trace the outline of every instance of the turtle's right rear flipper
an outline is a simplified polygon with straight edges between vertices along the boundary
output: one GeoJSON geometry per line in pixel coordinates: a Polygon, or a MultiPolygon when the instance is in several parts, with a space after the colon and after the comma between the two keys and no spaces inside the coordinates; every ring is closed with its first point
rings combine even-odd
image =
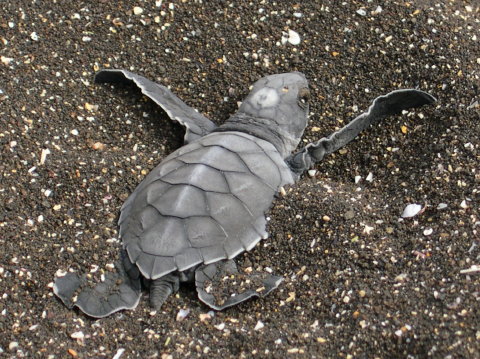
{"type": "Polygon", "coordinates": [[[59,297],[66,306],[70,308],[77,306],[81,311],[90,316],[96,318],[104,317],[123,309],[134,309],[137,305],[139,301],[141,293],[141,284],[139,278],[133,279],[128,276],[122,268],[118,268],[118,272],[107,273],[105,280],[92,287],[87,283],[86,276],[80,276],[75,273],[69,273],[65,276],[56,278],[53,289],[55,294],[59,297]]]}
{"type": "Polygon", "coordinates": [[[276,276],[261,272],[252,272],[247,275],[239,273],[236,265],[233,260],[224,260],[217,262],[200,266],[196,269],[195,276],[195,281],[199,299],[213,309],[220,310],[233,306],[253,297],[263,297],[279,286],[283,279],[282,277],[276,276]]]}

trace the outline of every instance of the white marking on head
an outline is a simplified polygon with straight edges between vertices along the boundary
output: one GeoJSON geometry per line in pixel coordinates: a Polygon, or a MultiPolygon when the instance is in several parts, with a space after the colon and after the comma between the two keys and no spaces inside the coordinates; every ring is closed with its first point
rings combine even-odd
{"type": "Polygon", "coordinates": [[[280,99],[278,94],[277,93],[275,89],[265,87],[261,89],[254,94],[251,99],[251,103],[257,108],[266,108],[274,106],[279,103],[280,99]]]}

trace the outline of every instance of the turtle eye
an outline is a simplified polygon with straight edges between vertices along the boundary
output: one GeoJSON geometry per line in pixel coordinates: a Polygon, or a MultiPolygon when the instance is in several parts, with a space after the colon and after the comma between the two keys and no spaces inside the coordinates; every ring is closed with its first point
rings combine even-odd
{"type": "Polygon", "coordinates": [[[299,90],[298,97],[299,104],[301,107],[305,107],[308,104],[310,96],[310,92],[308,88],[303,88],[299,90]]]}

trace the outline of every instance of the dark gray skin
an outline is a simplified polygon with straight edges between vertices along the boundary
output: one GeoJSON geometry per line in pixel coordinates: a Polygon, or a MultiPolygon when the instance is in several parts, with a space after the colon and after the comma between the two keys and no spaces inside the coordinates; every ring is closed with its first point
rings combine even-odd
{"type": "Polygon", "coordinates": [[[219,127],[185,104],[168,89],[143,77],[124,70],[102,70],[96,76],[96,82],[133,82],[150,98],[162,107],[170,117],[186,126],[185,145],[164,159],[142,182],[122,206],[119,224],[123,246],[121,262],[116,273],[107,274],[106,279],[93,288],[87,285],[85,279],[72,272],[55,280],[54,292],[69,307],[76,306],[91,317],[103,317],[119,310],[136,308],[141,294],[142,282],[150,289],[150,305],[156,309],[160,308],[170,294],[178,290],[180,282],[195,281],[199,298],[213,309],[220,310],[236,304],[254,296],[265,296],[282,282],[282,277],[253,272],[249,274],[251,281],[259,284],[258,288],[239,289],[219,303],[211,290],[217,279],[238,273],[233,259],[242,252],[252,249],[261,239],[267,238],[265,215],[281,187],[295,182],[303,172],[355,138],[360,132],[374,122],[407,109],[435,102],[431,95],[418,90],[398,90],[376,99],[367,111],[333,134],[294,152],[307,125],[309,92],[307,81],[302,73],[295,72],[268,76],[258,80],[238,111],[219,127]]]}

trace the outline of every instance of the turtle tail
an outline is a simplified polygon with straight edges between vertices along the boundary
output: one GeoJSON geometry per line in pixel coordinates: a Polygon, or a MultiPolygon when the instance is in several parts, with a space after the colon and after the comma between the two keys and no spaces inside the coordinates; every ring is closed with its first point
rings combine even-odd
{"type": "Polygon", "coordinates": [[[140,274],[138,270],[130,261],[123,250],[120,263],[116,265],[117,271],[105,274],[105,280],[93,286],[87,280],[86,275],[80,276],[75,273],[69,272],[64,276],[56,278],[53,289],[55,293],[68,308],[77,307],[83,312],[89,316],[96,318],[105,317],[113,313],[123,309],[134,309],[138,304],[141,294],[141,285],[140,274]]]}

